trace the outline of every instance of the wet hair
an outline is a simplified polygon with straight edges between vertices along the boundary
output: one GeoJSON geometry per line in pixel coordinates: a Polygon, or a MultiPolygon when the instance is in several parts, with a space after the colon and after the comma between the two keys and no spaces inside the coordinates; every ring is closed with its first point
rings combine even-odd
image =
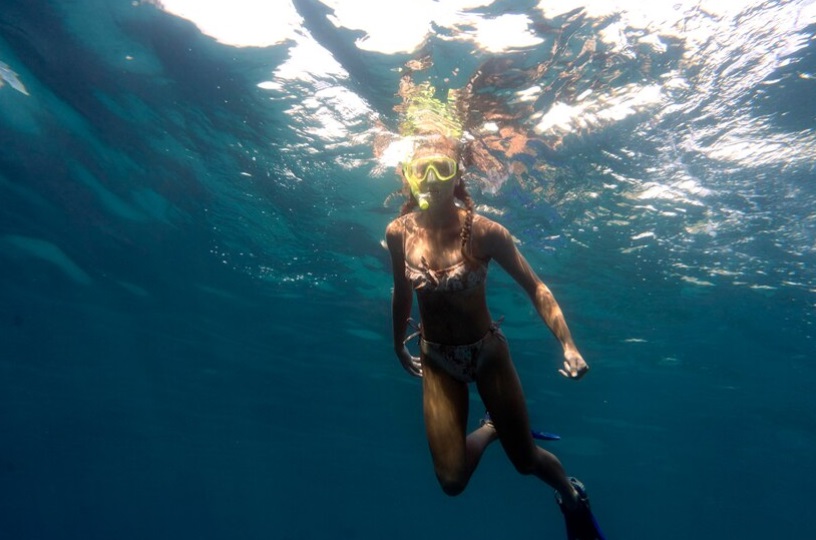
{"type": "MultiPolygon", "coordinates": [[[[414,71],[425,69],[431,65],[430,58],[407,63],[401,80],[398,94],[402,99],[402,103],[394,108],[401,116],[400,135],[414,139],[413,152],[428,149],[441,154],[453,156],[461,166],[453,195],[466,211],[466,219],[460,232],[462,253],[465,259],[470,261],[474,258],[468,251],[475,211],[475,204],[466,187],[461,170],[472,166],[481,170],[500,169],[504,167],[488,151],[484,144],[474,145],[474,137],[465,135],[468,116],[466,93],[450,89],[444,101],[436,97],[436,89],[427,82],[416,84],[413,80],[414,71]]],[[[397,172],[402,182],[405,201],[400,210],[400,216],[413,212],[419,205],[403,175],[403,171],[398,167],[397,172]]]]}

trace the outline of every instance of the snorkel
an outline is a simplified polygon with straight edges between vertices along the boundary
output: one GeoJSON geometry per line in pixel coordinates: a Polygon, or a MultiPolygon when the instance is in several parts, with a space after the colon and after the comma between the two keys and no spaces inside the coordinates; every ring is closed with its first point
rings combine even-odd
{"type": "Polygon", "coordinates": [[[409,165],[412,160],[413,151],[411,154],[406,156],[401,165],[402,175],[408,186],[412,195],[415,199],[420,209],[424,211],[428,209],[430,205],[429,196],[427,192],[423,193],[421,189],[421,184],[424,179],[417,179],[409,173],[409,165]]]}
{"type": "Polygon", "coordinates": [[[429,193],[421,191],[419,182],[410,177],[406,176],[411,192],[414,197],[415,198],[420,209],[424,211],[430,208],[429,193]]]}
{"type": "Polygon", "coordinates": [[[415,195],[418,201],[419,208],[424,211],[428,209],[430,205],[427,194],[421,194],[419,195],[415,195]]]}
{"type": "Polygon", "coordinates": [[[400,131],[402,136],[412,141],[412,150],[402,162],[402,175],[419,207],[423,211],[427,210],[431,203],[429,193],[421,188],[432,170],[437,179],[442,181],[451,180],[458,172],[457,161],[450,157],[451,150],[457,147],[464,132],[457,104],[457,91],[449,90],[444,101],[436,97],[436,90],[430,83],[425,82],[401,87],[401,94],[404,100],[403,105],[397,109],[402,113],[402,120],[400,124],[400,131]],[[422,148],[433,148],[436,152],[435,156],[450,160],[454,163],[449,169],[443,171],[429,163],[427,168],[416,165],[415,153],[422,148]]]}

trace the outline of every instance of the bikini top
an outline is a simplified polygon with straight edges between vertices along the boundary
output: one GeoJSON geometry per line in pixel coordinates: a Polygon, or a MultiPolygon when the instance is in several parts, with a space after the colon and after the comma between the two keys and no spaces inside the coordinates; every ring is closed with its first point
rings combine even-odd
{"type": "MultiPolygon", "coordinates": [[[[431,269],[423,256],[418,267],[412,265],[405,261],[405,276],[411,282],[414,289],[419,292],[450,292],[461,291],[476,287],[484,283],[487,276],[487,263],[474,262],[464,259],[448,267],[440,269],[431,269]]],[[[409,228],[406,223],[406,232],[403,238],[403,249],[406,254],[405,245],[407,241],[409,228]]]]}

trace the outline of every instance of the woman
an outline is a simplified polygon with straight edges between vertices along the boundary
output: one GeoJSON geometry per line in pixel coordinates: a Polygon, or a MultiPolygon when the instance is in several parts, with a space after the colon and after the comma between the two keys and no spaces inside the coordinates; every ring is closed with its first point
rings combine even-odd
{"type": "Polygon", "coordinates": [[[497,439],[520,474],[533,474],[556,489],[556,498],[565,516],[569,538],[584,539],[603,538],[593,519],[582,483],[567,476],[558,458],[533,443],[524,395],[504,337],[490,315],[486,302],[485,281],[489,261],[495,261],[527,292],[540,316],[557,337],[564,350],[563,376],[578,380],[590,370],[576,347],[556,300],[519,252],[509,232],[503,226],[476,213],[462,180],[462,146],[457,139],[443,135],[415,136],[413,152],[403,164],[401,175],[409,190],[400,217],[389,223],[386,233],[394,277],[392,306],[394,349],[402,365],[411,375],[422,377],[424,419],[436,475],[444,492],[455,496],[464,490],[486,447],[497,439]],[[474,383],[490,415],[477,430],[466,436],[469,383],[474,383]],[[413,357],[405,345],[414,289],[416,293],[420,316],[420,358],[413,357]]]}

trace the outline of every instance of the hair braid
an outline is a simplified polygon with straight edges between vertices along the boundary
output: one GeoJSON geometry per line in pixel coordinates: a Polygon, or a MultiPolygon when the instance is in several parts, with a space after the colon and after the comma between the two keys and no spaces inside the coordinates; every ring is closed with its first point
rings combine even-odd
{"type": "Polygon", "coordinates": [[[471,236],[475,205],[465,185],[464,181],[460,178],[458,183],[455,188],[454,192],[454,196],[464,203],[466,214],[465,222],[462,227],[460,234],[461,242],[461,251],[466,260],[474,259],[467,249],[471,236]]]}

